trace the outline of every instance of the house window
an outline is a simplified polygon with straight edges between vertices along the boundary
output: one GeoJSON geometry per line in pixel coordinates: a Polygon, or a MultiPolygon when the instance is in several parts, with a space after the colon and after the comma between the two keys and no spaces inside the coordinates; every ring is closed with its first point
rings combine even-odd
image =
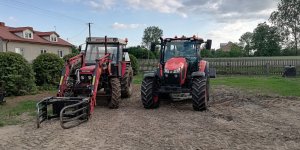
{"type": "Polygon", "coordinates": [[[33,33],[30,31],[28,30],[24,32],[24,38],[29,39],[33,39],[33,33]]]}
{"type": "Polygon", "coordinates": [[[57,36],[53,35],[50,36],[50,41],[55,42],[57,42],[57,36]]]}
{"type": "Polygon", "coordinates": [[[58,50],[58,56],[61,58],[63,58],[63,51],[62,50],[58,50]]]}
{"type": "Polygon", "coordinates": [[[15,48],[15,53],[17,53],[23,55],[23,48],[15,48]]]}
{"type": "Polygon", "coordinates": [[[45,49],[42,49],[41,52],[41,54],[43,54],[47,52],[45,49]]]}

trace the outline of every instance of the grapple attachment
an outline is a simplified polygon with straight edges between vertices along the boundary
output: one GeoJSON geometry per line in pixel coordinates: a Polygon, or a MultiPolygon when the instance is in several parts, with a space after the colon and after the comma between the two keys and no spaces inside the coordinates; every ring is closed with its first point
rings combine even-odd
{"type": "Polygon", "coordinates": [[[82,97],[48,97],[39,102],[36,106],[37,108],[37,128],[39,128],[41,123],[45,121],[45,120],[49,120],[53,118],[59,118],[60,120],[61,127],[65,129],[71,128],[76,126],[88,120],[90,112],[90,98],[82,97]]]}

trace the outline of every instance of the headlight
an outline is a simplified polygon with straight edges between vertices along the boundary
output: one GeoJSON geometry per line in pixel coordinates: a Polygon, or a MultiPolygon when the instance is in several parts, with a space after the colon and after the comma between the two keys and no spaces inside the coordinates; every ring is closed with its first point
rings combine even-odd
{"type": "Polygon", "coordinates": [[[164,71],[165,73],[169,73],[170,71],[169,70],[165,68],[164,71]]]}
{"type": "Polygon", "coordinates": [[[173,73],[180,73],[181,69],[182,68],[178,68],[178,69],[173,70],[173,73]]]}
{"type": "Polygon", "coordinates": [[[85,77],[83,76],[79,77],[82,79],[80,80],[84,80],[85,77]]]}
{"type": "Polygon", "coordinates": [[[92,76],[88,76],[88,79],[91,80],[92,78],[92,76]]]}

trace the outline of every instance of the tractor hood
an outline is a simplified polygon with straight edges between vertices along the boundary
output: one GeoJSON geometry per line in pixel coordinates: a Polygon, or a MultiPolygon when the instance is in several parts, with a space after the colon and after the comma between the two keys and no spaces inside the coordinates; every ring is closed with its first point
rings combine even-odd
{"type": "Polygon", "coordinates": [[[92,66],[86,66],[81,68],[80,71],[80,72],[84,74],[87,73],[93,73],[95,69],[95,65],[90,65],[92,66]]]}
{"type": "Polygon", "coordinates": [[[165,64],[165,69],[171,71],[179,69],[183,69],[186,64],[187,64],[186,59],[182,57],[177,57],[179,58],[172,58],[168,60],[165,64]]]}

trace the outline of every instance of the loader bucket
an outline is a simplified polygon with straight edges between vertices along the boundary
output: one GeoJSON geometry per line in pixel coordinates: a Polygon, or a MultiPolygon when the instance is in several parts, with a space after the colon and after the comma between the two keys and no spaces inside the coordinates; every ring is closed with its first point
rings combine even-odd
{"type": "Polygon", "coordinates": [[[90,100],[89,98],[77,97],[48,97],[39,102],[36,106],[37,108],[37,128],[39,128],[41,123],[47,120],[49,120],[55,118],[59,118],[60,122],[62,128],[66,129],[74,127],[88,120],[90,111],[90,106],[89,104],[90,100]]]}

